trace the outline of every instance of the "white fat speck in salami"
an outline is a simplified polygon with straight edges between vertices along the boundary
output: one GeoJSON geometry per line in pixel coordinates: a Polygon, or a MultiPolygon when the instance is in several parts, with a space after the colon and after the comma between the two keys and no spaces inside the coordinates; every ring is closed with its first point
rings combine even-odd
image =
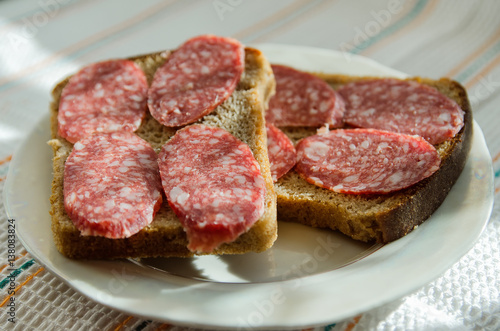
{"type": "Polygon", "coordinates": [[[210,252],[223,243],[231,242],[247,230],[264,214],[265,183],[258,164],[248,146],[223,129],[201,125],[191,125],[180,130],[165,144],[159,154],[159,165],[162,184],[168,202],[178,217],[186,232],[189,242],[188,248],[194,252],[210,252]],[[215,143],[209,143],[213,139],[218,141],[215,143]]]}
{"type": "Polygon", "coordinates": [[[144,73],[133,61],[125,60],[111,60],[92,64],[82,69],[70,78],[67,84],[62,91],[59,105],[58,118],[58,133],[64,138],[73,143],[95,132],[126,131],[133,132],[138,129],[147,111],[147,96],[148,84],[144,73]]]}
{"type": "Polygon", "coordinates": [[[329,132],[308,137],[300,141],[297,145],[297,160],[296,171],[309,182],[316,185],[336,192],[358,194],[377,194],[393,192],[410,186],[428,177],[438,170],[440,163],[440,159],[435,147],[419,136],[413,136],[391,132],[372,129],[337,129],[329,132]]]}
{"type": "Polygon", "coordinates": [[[421,136],[432,144],[437,144],[455,136],[464,125],[464,113],[457,103],[439,92],[437,89],[412,81],[408,81],[389,78],[384,79],[364,80],[348,84],[338,90],[346,102],[345,122],[355,127],[371,128],[421,136]]]}
{"type": "Polygon", "coordinates": [[[148,143],[133,133],[123,131],[110,133],[96,133],[85,138],[76,143],[65,164],[64,175],[64,205],[67,213],[82,235],[102,236],[109,238],[126,238],[136,233],[152,222],[154,216],[162,204],[162,190],[157,161],[157,155],[148,143]]]}
{"type": "Polygon", "coordinates": [[[279,129],[270,123],[266,123],[267,143],[270,166],[272,178],[274,182],[284,175],[295,165],[297,156],[295,148],[290,139],[279,129]]]}
{"type": "Polygon", "coordinates": [[[277,65],[272,65],[273,72],[276,80],[276,94],[270,99],[269,108],[266,113],[266,121],[279,127],[284,126],[302,126],[317,127],[327,125],[332,128],[342,126],[345,107],[342,98],[323,80],[308,73],[296,70],[287,66],[277,65]]]}
{"type": "Polygon", "coordinates": [[[153,117],[159,122],[168,127],[175,127],[192,123],[209,113],[231,96],[237,85],[244,70],[244,48],[241,43],[234,39],[208,35],[204,35],[190,39],[170,55],[165,64],[156,71],[148,95],[148,106],[153,117]]]}

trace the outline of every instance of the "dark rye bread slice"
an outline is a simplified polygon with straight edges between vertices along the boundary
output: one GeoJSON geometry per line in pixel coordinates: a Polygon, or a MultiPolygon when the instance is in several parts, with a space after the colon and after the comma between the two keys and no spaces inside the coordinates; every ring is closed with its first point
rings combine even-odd
{"type": "MultiPolygon", "coordinates": [[[[434,80],[418,78],[409,78],[433,87],[457,102],[465,113],[464,126],[454,138],[436,145],[441,161],[440,169],[428,178],[406,189],[384,195],[357,195],[336,193],[308,183],[296,171],[291,171],[275,183],[278,204],[278,220],[296,222],[314,227],[338,230],[354,239],[367,242],[387,243],[403,237],[431,216],[443,201],[463,170],[471,146],[473,122],[471,109],[465,89],[457,82],[447,79],[434,80]]],[[[356,77],[337,75],[316,74],[336,89],[345,84],[356,80],[369,79],[374,77],[356,77]]],[[[317,129],[283,127],[282,130],[295,142],[302,138],[315,134],[317,129]]]]}
{"type": "MultiPolygon", "coordinates": [[[[51,106],[51,125],[52,139],[49,143],[54,151],[52,194],[50,198],[52,221],[52,230],[55,244],[60,253],[68,257],[78,259],[101,259],[149,257],[188,257],[194,254],[187,249],[187,237],[179,221],[165,199],[152,223],[133,236],[123,239],[112,239],[96,236],[82,236],[64,210],[63,185],[64,164],[72,148],[72,144],[57,134],[57,114],[60,95],[69,78],[57,84],[52,93],[53,99],[51,106]]],[[[208,115],[196,122],[225,129],[242,141],[248,144],[260,166],[266,185],[265,211],[263,216],[245,233],[234,242],[222,245],[212,253],[216,254],[240,254],[248,252],[261,252],[271,247],[277,236],[276,205],[276,197],[273,187],[268,160],[264,113],[269,99],[274,92],[275,85],[273,73],[267,60],[259,50],[245,48],[245,70],[235,91],[230,98],[208,115]]],[[[136,134],[150,143],[157,153],[163,145],[176,132],[176,128],[169,128],[159,124],[148,112],[136,134]]],[[[143,69],[150,84],[156,69],[168,59],[169,51],[130,58],[143,69]]]]}

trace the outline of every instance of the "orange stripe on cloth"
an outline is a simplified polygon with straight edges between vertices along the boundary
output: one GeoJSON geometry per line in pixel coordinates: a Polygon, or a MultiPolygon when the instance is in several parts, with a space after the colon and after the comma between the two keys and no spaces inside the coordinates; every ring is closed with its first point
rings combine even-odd
{"type": "Polygon", "coordinates": [[[117,33],[128,27],[141,22],[150,16],[157,14],[160,10],[179,0],[171,0],[169,1],[161,2],[141,12],[137,15],[129,19],[119,23],[100,33],[95,34],[78,43],[72,45],[64,49],[54,53],[55,54],[33,65],[25,67],[22,71],[17,72],[17,73],[0,80],[0,85],[2,85],[18,79],[29,74],[46,67],[48,65],[53,62],[90,45],[109,36],[117,33]]]}
{"type": "Polygon", "coordinates": [[[128,316],[126,319],[114,328],[111,330],[115,331],[118,331],[122,329],[133,317],[134,316],[128,316]]]}
{"type": "Polygon", "coordinates": [[[41,272],[45,269],[42,267],[41,267],[34,273],[26,278],[24,282],[14,289],[14,293],[13,294],[9,294],[0,304],[0,307],[4,306],[10,299],[13,295],[14,295],[25,285],[41,272]]]}
{"type": "MultiPolygon", "coordinates": [[[[438,2],[436,1],[430,1],[425,7],[415,20],[414,20],[409,24],[399,30],[390,36],[368,47],[360,52],[361,55],[367,56],[371,54],[377,50],[390,43],[394,40],[401,36],[404,36],[408,31],[413,29],[417,26],[424,22],[434,10],[438,2]]],[[[412,6],[406,13],[410,13],[414,8],[412,6]]]]}
{"type": "MultiPolygon", "coordinates": [[[[16,261],[21,258],[25,256],[28,253],[26,252],[25,252],[19,256],[18,257],[13,260],[16,261]]],[[[0,267],[0,272],[8,266],[10,265],[8,264],[6,264],[0,267]]]]}
{"type": "Polygon", "coordinates": [[[12,155],[10,155],[5,158],[1,160],[0,161],[0,165],[4,164],[11,161],[12,157],[12,155]]]}
{"type": "Polygon", "coordinates": [[[348,324],[345,330],[343,331],[351,331],[359,322],[362,316],[363,315],[359,315],[355,317],[354,317],[352,322],[348,324]]]}
{"type": "Polygon", "coordinates": [[[471,63],[489,48],[496,42],[500,39],[500,29],[497,29],[488,40],[487,40],[477,49],[467,57],[461,62],[449,71],[446,75],[448,77],[452,77],[456,75],[471,63]]]}
{"type": "Polygon", "coordinates": [[[500,158],[500,153],[499,153],[493,158],[493,162],[495,162],[499,160],[500,158]]]}
{"type": "MultiPolygon", "coordinates": [[[[296,26],[309,17],[314,15],[328,6],[329,7],[333,5],[336,1],[330,0],[314,6],[302,13],[280,25],[274,29],[270,32],[266,33],[262,36],[251,41],[255,43],[262,42],[268,40],[283,32],[284,31],[288,31],[290,26],[296,26]]],[[[288,11],[286,12],[283,10],[277,13],[276,17],[273,16],[265,20],[267,24],[265,25],[268,26],[274,25],[280,22],[285,18],[288,17],[299,8],[298,8],[291,12],[288,11]]],[[[310,4],[310,1],[305,3],[310,4]]],[[[256,29],[252,30],[255,31],[256,29]]]]}
{"type": "Polygon", "coordinates": [[[301,0],[299,1],[295,1],[289,5],[278,11],[270,16],[259,21],[255,24],[237,33],[232,36],[233,38],[241,40],[258,31],[277,23],[278,22],[289,16],[308,3],[308,0],[301,0]]]}
{"type": "Polygon", "coordinates": [[[474,76],[463,85],[468,89],[475,85],[477,83],[488,73],[496,68],[500,63],[500,54],[495,57],[493,61],[491,62],[477,74],[474,76]]]}
{"type": "Polygon", "coordinates": [[[165,324],[160,325],[155,331],[160,331],[167,330],[173,327],[172,326],[172,325],[164,323],[165,324]]]}

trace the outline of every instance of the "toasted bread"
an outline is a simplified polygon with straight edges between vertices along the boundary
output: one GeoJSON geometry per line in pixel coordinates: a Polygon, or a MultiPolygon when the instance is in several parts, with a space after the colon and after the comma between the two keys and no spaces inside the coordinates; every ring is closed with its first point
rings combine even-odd
{"type": "MultiPolygon", "coordinates": [[[[53,100],[51,107],[51,125],[52,139],[49,143],[53,149],[53,176],[51,201],[52,230],[56,247],[65,256],[77,259],[100,259],[152,257],[188,257],[194,254],[187,249],[188,241],[185,232],[175,214],[165,201],[151,223],[136,234],[124,239],[110,239],[98,236],[82,236],[66,213],[64,206],[63,184],[64,164],[72,149],[73,145],[58,135],[57,111],[61,93],[69,78],[65,78],[52,91],[53,100]]],[[[232,243],[222,244],[212,254],[240,254],[248,252],[261,252],[271,247],[277,237],[276,198],[270,173],[267,151],[264,112],[270,97],[274,92],[275,83],[271,67],[261,52],[250,48],[245,48],[245,70],[235,91],[229,99],[224,102],[211,113],[197,122],[225,129],[239,139],[249,145],[259,165],[266,184],[265,213],[251,228],[232,243]]],[[[147,141],[158,152],[166,141],[173,136],[178,128],[168,128],[157,122],[148,112],[136,134],[147,141]]],[[[168,51],[139,56],[132,58],[145,73],[150,84],[157,68],[165,62],[170,53],[168,51]]]]}
{"type": "MultiPolygon", "coordinates": [[[[418,78],[411,79],[433,87],[457,102],[464,112],[464,125],[460,132],[452,139],[441,143],[435,146],[441,159],[440,169],[429,177],[408,188],[387,194],[377,195],[361,195],[337,193],[308,183],[296,172],[292,170],[275,183],[278,204],[278,219],[304,224],[308,226],[338,230],[354,239],[366,242],[388,243],[404,236],[426,220],[442,203],[463,170],[471,146],[472,130],[472,112],[465,89],[457,82],[447,79],[434,80],[418,78]]],[[[338,75],[315,74],[336,89],[345,84],[357,80],[374,78],[372,77],[354,77],[338,75]]],[[[316,128],[295,127],[283,127],[281,128],[294,142],[316,133],[316,128]]]]}

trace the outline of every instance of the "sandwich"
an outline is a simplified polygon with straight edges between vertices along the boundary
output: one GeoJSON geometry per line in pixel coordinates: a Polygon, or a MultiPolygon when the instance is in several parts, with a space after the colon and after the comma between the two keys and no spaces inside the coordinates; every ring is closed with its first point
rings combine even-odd
{"type": "Polygon", "coordinates": [[[53,150],[53,176],[51,202],[52,229],[55,245],[62,255],[76,259],[105,259],[159,257],[188,257],[197,254],[239,254],[263,251],[271,247],[277,236],[276,198],[271,177],[267,152],[265,124],[265,109],[274,90],[275,84],[270,64],[259,50],[244,47],[235,40],[211,35],[193,37],[175,50],[94,63],[58,83],[52,91],[51,116],[52,139],[48,142],[53,150]],[[213,157],[209,167],[195,160],[211,153],[213,157]],[[221,139],[210,139],[196,147],[193,142],[206,136],[221,139]],[[179,176],[170,169],[182,171],[184,177],[172,184],[179,176]],[[233,177],[222,174],[229,169],[234,171],[233,177]],[[233,166],[240,159],[246,162],[239,167],[233,166]],[[251,197],[242,199],[237,195],[247,193],[251,197]],[[205,147],[206,153],[200,153],[200,145],[205,147]],[[207,199],[195,201],[202,194],[207,199]]]}
{"type": "Polygon", "coordinates": [[[276,94],[271,100],[266,117],[268,124],[277,127],[295,148],[281,148],[281,155],[276,162],[270,146],[269,152],[271,163],[288,164],[275,180],[279,220],[300,223],[308,226],[339,231],[355,240],[366,242],[387,243],[405,236],[429,218],[444,200],[464,168],[471,145],[472,133],[472,113],[465,89],[459,83],[446,78],[435,80],[416,77],[405,79],[381,77],[363,77],[318,73],[308,73],[282,65],[272,65],[277,84],[276,94]],[[296,153],[295,164],[285,162],[287,154],[296,153]]]}

